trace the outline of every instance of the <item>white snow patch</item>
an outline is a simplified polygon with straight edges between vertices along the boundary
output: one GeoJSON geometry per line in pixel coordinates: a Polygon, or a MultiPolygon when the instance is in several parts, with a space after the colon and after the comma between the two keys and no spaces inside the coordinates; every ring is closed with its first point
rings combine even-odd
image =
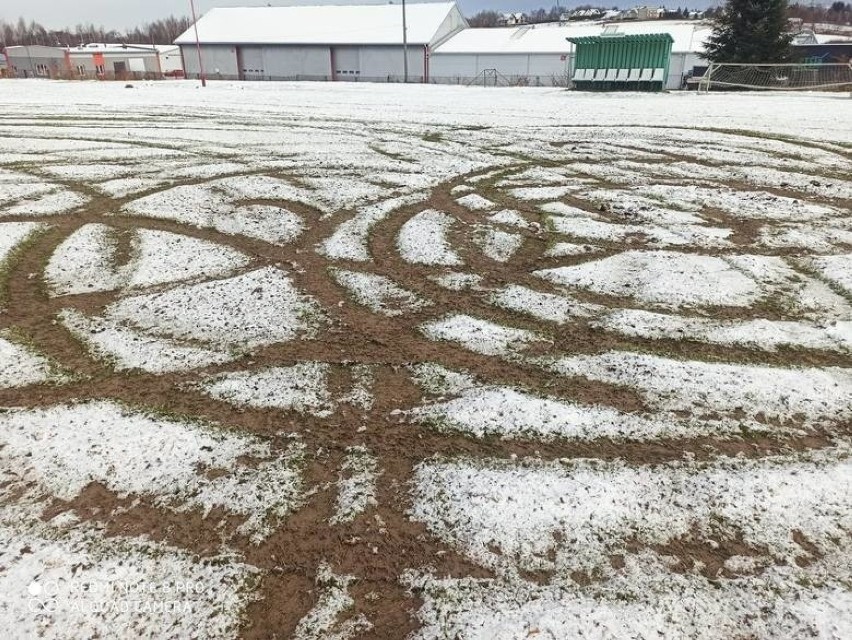
{"type": "MultiPolygon", "coordinates": [[[[461,396],[448,401],[424,405],[407,412],[412,419],[421,424],[429,425],[441,431],[459,432],[476,437],[498,436],[504,439],[531,438],[547,441],[558,439],[570,439],[592,441],[599,439],[628,440],[649,440],[657,438],[684,437],[709,434],[719,435],[724,429],[708,425],[691,425],[666,418],[661,420],[620,412],[610,408],[598,406],[586,406],[551,398],[543,398],[505,387],[476,387],[464,390],[461,396]]],[[[729,426],[728,431],[738,432],[737,428],[729,426]]]]}
{"type": "Polygon", "coordinates": [[[223,556],[200,560],[187,552],[139,538],[104,538],[103,533],[91,526],[79,526],[68,531],[57,531],[57,527],[42,524],[34,512],[25,523],[18,510],[8,510],[0,525],[0,592],[5,593],[4,606],[0,610],[0,626],[15,637],[54,640],[75,637],[231,637],[237,634],[254,582],[255,569],[223,556]]]}
{"type": "Polygon", "coordinates": [[[427,393],[440,396],[449,395],[459,395],[478,386],[476,379],[470,373],[453,371],[435,363],[418,363],[409,367],[413,380],[427,393]]]}
{"type": "Polygon", "coordinates": [[[580,302],[568,296],[545,293],[519,285],[511,285],[494,293],[490,299],[492,303],[504,308],[529,315],[542,320],[563,324],[577,317],[588,317],[604,311],[604,307],[580,302]]]}
{"type": "Polygon", "coordinates": [[[852,295],[852,254],[843,254],[845,255],[821,256],[811,258],[810,262],[820,275],[844,290],[848,294],[852,295]]]}
{"type": "Polygon", "coordinates": [[[371,365],[359,364],[354,364],[351,368],[352,385],[348,392],[339,397],[339,402],[348,404],[366,411],[371,410],[375,402],[375,398],[373,392],[373,388],[375,381],[375,373],[374,369],[371,365]]]}
{"type": "Polygon", "coordinates": [[[197,279],[225,276],[249,264],[249,258],[236,250],[207,241],[165,231],[142,229],[134,231],[131,240],[130,260],[124,265],[116,264],[116,230],[103,224],[95,223],[84,225],[61,243],[49,260],[45,275],[55,295],[69,295],[127,288],[138,288],[197,279]]]}
{"type": "Polygon", "coordinates": [[[476,353],[493,356],[507,356],[515,354],[529,344],[544,341],[544,337],[531,331],[494,324],[489,321],[462,314],[456,314],[421,325],[421,330],[429,339],[454,342],[476,353]]]}
{"type": "Polygon", "coordinates": [[[496,206],[494,202],[476,193],[471,193],[455,200],[457,203],[471,210],[476,211],[488,210],[492,209],[496,206]]]}
{"type": "Polygon", "coordinates": [[[65,379],[56,373],[54,365],[46,358],[32,349],[6,338],[12,337],[5,332],[0,331],[0,388],[14,388],[54,381],[60,381],[65,379]]]}
{"type": "Polygon", "coordinates": [[[480,246],[484,254],[489,258],[498,262],[506,262],[520,249],[524,241],[524,237],[520,234],[508,232],[488,227],[483,228],[481,226],[474,237],[475,242],[480,246]]]}
{"type": "Polygon", "coordinates": [[[845,533],[852,524],[852,492],[848,491],[852,465],[844,449],[815,454],[769,457],[758,460],[722,458],[710,463],[679,462],[649,466],[586,460],[547,463],[526,459],[518,463],[494,461],[427,461],[415,467],[412,515],[445,541],[480,563],[511,576],[519,569],[549,571],[564,579],[573,570],[598,571],[611,576],[610,555],[627,552],[630,539],[643,546],[664,545],[679,538],[718,539],[741,534],[745,543],[757,549],[765,548],[769,558],[792,565],[805,550],[794,539],[797,530],[825,554],[850,544],[845,533]]]}
{"type": "MultiPolygon", "coordinates": [[[[225,179],[205,185],[185,185],[158,192],[134,201],[124,207],[124,212],[147,217],[172,220],[202,228],[211,228],[226,234],[241,235],[276,244],[287,244],[297,238],[304,230],[304,222],[300,216],[285,208],[265,204],[238,206],[240,201],[255,198],[273,198],[276,189],[261,180],[257,187],[259,195],[252,195],[253,182],[246,181],[257,176],[225,179]]],[[[293,195],[288,187],[285,195],[293,195]]]]}
{"type": "Polygon", "coordinates": [[[468,289],[477,289],[484,278],[480,274],[457,272],[449,272],[443,274],[428,276],[429,279],[434,281],[440,286],[453,291],[460,291],[468,289]]]}
{"type": "Polygon", "coordinates": [[[163,231],[142,229],[138,233],[138,253],[127,269],[130,273],[127,284],[131,288],[143,287],[196,279],[200,277],[214,278],[224,276],[249,264],[249,258],[238,251],[212,242],[163,231]]]}
{"type": "Polygon", "coordinates": [[[285,273],[275,267],[268,267],[225,280],[178,287],[165,292],[130,297],[118,301],[107,308],[106,317],[112,320],[124,321],[155,334],[185,339],[199,340],[226,347],[251,349],[256,347],[295,339],[301,336],[310,336],[317,327],[321,312],[318,304],[314,299],[299,292],[285,273]]]}
{"type": "Polygon", "coordinates": [[[814,349],[844,352],[852,352],[852,321],[837,321],[818,326],[792,321],[774,321],[762,319],[750,320],[717,320],[706,318],[677,316],[632,309],[624,309],[612,312],[596,324],[602,328],[626,335],[650,339],[694,340],[716,344],[752,347],[768,351],[775,351],[780,347],[814,349]]]}
{"type": "Polygon", "coordinates": [[[575,185],[570,186],[549,186],[525,187],[510,189],[509,191],[512,196],[521,200],[533,201],[542,200],[555,200],[581,188],[575,185]]]}
{"type": "Polygon", "coordinates": [[[611,351],[600,355],[585,355],[562,358],[552,362],[550,368],[563,375],[579,376],[636,389],[650,406],[663,411],[690,412],[698,416],[708,413],[744,415],[754,418],[759,414],[785,422],[794,420],[800,414],[810,423],[831,423],[852,419],[852,369],[838,368],[789,368],[683,361],[636,353],[611,351]]]}
{"type": "Polygon", "coordinates": [[[60,322],[76,337],[86,343],[87,347],[95,356],[110,361],[117,370],[127,370],[138,369],[150,373],[158,374],[195,369],[229,361],[233,356],[229,353],[197,347],[166,338],[149,336],[140,331],[125,327],[114,321],[99,317],[87,316],[75,310],[65,309],[59,313],[60,322]]]}
{"type": "Polygon", "coordinates": [[[288,367],[278,367],[257,371],[243,371],[223,374],[209,378],[202,384],[203,390],[212,397],[239,406],[246,406],[256,408],[273,408],[290,410],[325,418],[333,413],[335,406],[328,388],[329,364],[317,362],[304,362],[288,367]]]}
{"type": "Polygon", "coordinates": [[[39,215],[57,215],[72,212],[89,202],[89,198],[81,194],[62,189],[19,202],[13,206],[4,209],[0,214],[10,216],[39,215]]]}
{"type": "Polygon", "coordinates": [[[365,446],[347,447],[345,457],[337,485],[338,491],[335,512],[330,521],[332,525],[353,521],[358,515],[365,512],[369,507],[377,505],[376,494],[376,483],[379,475],[378,461],[365,446]]]}
{"type": "Polygon", "coordinates": [[[180,422],[128,409],[109,401],[94,401],[83,404],[28,410],[14,410],[0,413],[0,440],[4,444],[1,455],[11,467],[32,470],[39,482],[62,500],[73,500],[90,482],[98,482],[122,495],[148,495],[161,506],[178,510],[201,508],[205,513],[217,505],[246,518],[239,531],[258,540],[298,505],[301,498],[300,462],[302,455],[302,446],[294,443],[285,454],[274,453],[268,444],[256,438],[197,423],[180,422]],[[263,460],[254,466],[246,466],[239,461],[243,455],[263,460]],[[215,469],[227,472],[212,479],[198,469],[215,469]]]}
{"type": "Polygon", "coordinates": [[[73,233],[60,244],[51,256],[45,271],[45,277],[55,295],[69,295],[110,290],[120,288],[127,279],[114,266],[114,257],[116,248],[113,229],[103,224],[96,223],[84,225],[73,233]]]}
{"type": "Polygon", "coordinates": [[[574,286],[609,295],[631,297],[647,303],[669,308],[692,306],[750,306],[760,298],[761,290],[757,282],[718,257],[661,251],[628,251],[612,256],[578,265],[538,271],[534,274],[562,286],[574,286]]]}
{"type": "Polygon", "coordinates": [[[449,245],[447,234],[454,220],[451,216],[439,211],[429,209],[417,214],[404,223],[400,231],[398,239],[398,248],[403,259],[407,262],[414,264],[455,266],[461,265],[462,261],[449,245]]]}
{"type": "Polygon", "coordinates": [[[356,211],[356,215],[340,224],[332,235],[320,245],[320,251],[330,259],[366,262],[370,260],[368,248],[368,240],[370,231],[374,225],[383,220],[392,212],[402,207],[414,204],[424,199],[427,194],[420,192],[408,194],[361,208],[356,211]]]}
{"type": "Polygon", "coordinates": [[[524,580],[458,579],[406,574],[403,580],[425,600],[417,616],[424,625],[412,636],[412,640],[483,640],[519,640],[538,637],[551,639],[574,638],[689,638],[693,640],[715,640],[746,636],[761,640],[813,637],[841,640],[852,630],[852,598],[842,582],[848,578],[848,566],[822,561],[807,568],[771,566],[758,576],[747,576],[734,580],[708,580],[702,575],[673,573],[663,560],[649,552],[628,558],[623,573],[582,588],[574,584],[540,586],[524,580]]]}
{"type": "Polygon", "coordinates": [[[318,602],[305,617],[300,620],[294,632],[293,640],[349,640],[371,629],[372,625],[363,613],[340,622],[340,617],[355,605],[354,599],[349,595],[348,588],[356,579],[352,576],[335,574],[328,563],[323,562],[318,569],[316,582],[320,592],[318,602]]]}
{"type": "Polygon", "coordinates": [[[491,222],[524,229],[530,228],[533,226],[517,211],[510,209],[504,209],[489,216],[488,219],[491,222]]]}
{"type": "Polygon", "coordinates": [[[601,251],[602,249],[594,245],[586,244],[581,244],[565,242],[558,242],[544,252],[544,257],[553,258],[572,256],[584,255],[601,251]]]}
{"type": "Polygon", "coordinates": [[[374,274],[337,269],[331,269],[331,275],[341,286],[345,287],[358,303],[366,306],[373,311],[389,317],[395,317],[419,310],[431,304],[410,291],[401,287],[387,277],[374,274]]]}
{"type": "Polygon", "coordinates": [[[0,272],[2,272],[11,254],[18,246],[29,238],[35,233],[48,227],[40,223],[30,222],[6,222],[0,224],[0,272]]]}

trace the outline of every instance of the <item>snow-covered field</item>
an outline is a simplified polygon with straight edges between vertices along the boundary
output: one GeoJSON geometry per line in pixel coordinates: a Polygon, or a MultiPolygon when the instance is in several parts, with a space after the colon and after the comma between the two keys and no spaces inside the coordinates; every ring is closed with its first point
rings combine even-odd
{"type": "Polygon", "coordinates": [[[0,625],[10,637],[269,637],[307,639],[848,638],[852,633],[852,128],[845,94],[577,94],[551,89],[336,84],[212,83],[205,91],[192,82],[122,84],[1,81],[0,91],[0,625]]]}

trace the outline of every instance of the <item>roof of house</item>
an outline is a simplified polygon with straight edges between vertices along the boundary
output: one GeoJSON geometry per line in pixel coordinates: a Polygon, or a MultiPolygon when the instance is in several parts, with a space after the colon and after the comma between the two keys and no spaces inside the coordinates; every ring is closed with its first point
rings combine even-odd
{"type": "Polygon", "coordinates": [[[506,28],[471,28],[458,32],[435,50],[438,54],[459,53],[570,53],[575,47],[565,39],[601,35],[606,27],[617,28],[617,32],[629,35],[668,33],[673,39],[672,52],[703,52],[704,43],[711,33],[710,25],[696,21],[667,21],[654,20],[648,21],[611,23],[599,22],[584,22],[561,24],[553,23],[506,28]]]}
{"type": "MultiPolygon", "coordinates": [[[[198,22],[198,35],[201,43],[216,44],[363,44],[394,45],[402,43],[402,4],[383,4],[379,5],[333,5],[311,6],[221,8],[210,9],[198,22]]],[[[456,6],[455,2],[438,2],[434,3],[406,3],[408,43],[418,45],[429,44],[435,39],[442,24],[456,6]]],[[[175,40],[175,44],[191,44],[195,42],[195,30],[191,28],[175,40]]]]}

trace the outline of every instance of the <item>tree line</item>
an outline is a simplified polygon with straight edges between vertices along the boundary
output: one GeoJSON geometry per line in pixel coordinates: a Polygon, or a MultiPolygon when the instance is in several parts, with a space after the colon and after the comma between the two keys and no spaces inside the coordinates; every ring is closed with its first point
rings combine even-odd
{"type": "Polygon", "coordinates": [[[172,44],[175,39],[192,25],[191,18],[170,16],[123,32],[116,30],[108,30],[103,27],[92,24],[79,24],[72,28],[68,27],[56,30],[51,30],[34,21],[28,22],[22,18],[12,23],[0,19],[0,46],[23,45],[38,45],[66,47],[95,42],[146,44],[172,44]]]}

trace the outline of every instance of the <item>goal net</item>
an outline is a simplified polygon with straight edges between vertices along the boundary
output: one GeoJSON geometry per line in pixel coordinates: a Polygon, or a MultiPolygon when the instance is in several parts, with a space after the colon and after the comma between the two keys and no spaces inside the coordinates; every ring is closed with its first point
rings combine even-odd
{"type": "Polygon", "coordinates": [[[781,90],[785,91],[834,89],[839,90],[848,89],[852,90],[852,62],[837,64],[810,63],[804,64],[761,64],[711,63],[699,84],[699,90],[709,91],[715,88],[736,88],[758,90],[781,90]]]}

